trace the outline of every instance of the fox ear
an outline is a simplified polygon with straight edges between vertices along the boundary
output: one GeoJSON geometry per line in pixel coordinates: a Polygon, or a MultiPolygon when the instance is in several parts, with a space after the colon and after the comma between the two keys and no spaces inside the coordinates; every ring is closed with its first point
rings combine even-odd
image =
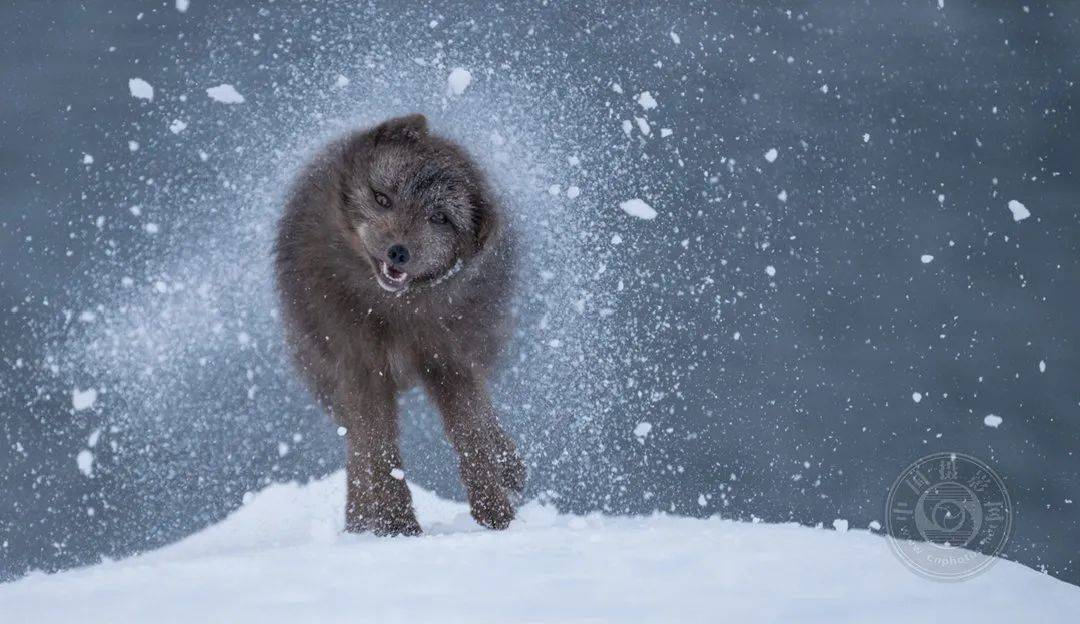
{"type": "Polygon", "coordinates": [[[372,130],[372,134],[376,141],[391,140],[416,140],[428,135],[427,119],[423,114],[415,113],[409,115],[390,119],[377,126],[372,130]]]}

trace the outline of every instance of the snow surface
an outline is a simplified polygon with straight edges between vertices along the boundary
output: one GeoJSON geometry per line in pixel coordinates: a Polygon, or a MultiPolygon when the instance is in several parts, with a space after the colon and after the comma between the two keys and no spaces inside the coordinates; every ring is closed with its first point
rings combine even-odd
{"type": "Polygon", "coordinates": [[[427,535],[413,539],[342,535],[343,474],[339,473],[308,485],[278,484],[250,497],[245,506],[224,521],[178,543],[138,557],[51,575],[38,573],[0,587],[0,621],[49,623],[204,622],[257,623],[412,622],[981,622],[1070,621],[1080,609],[1080,589],[1012,562],[1000,561],[981,576],[961,583],[932,582],[916,575],[894,558],[884,538],[838,520],[833,524],[844,531],[659,515],[649,517],[571,516],[536,503],[527,504],[507,532],[489,532],[473,524],[465,507],[414,487],[414,499],[427,535]]]}

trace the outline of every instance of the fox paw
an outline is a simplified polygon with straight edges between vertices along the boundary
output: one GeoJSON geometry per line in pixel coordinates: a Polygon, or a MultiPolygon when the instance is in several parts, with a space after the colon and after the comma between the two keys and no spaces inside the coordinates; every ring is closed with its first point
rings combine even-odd
{"type": "Polygon", "coordinates": [[[372,533],[378,536],[416,536],[422,534],[421,527],[411,510],[407,512],[388,514],[380,514],[372,513],[365,515],[356,514],[352,517],[347,518],[346,531],[352,533],[372,533]]]}
{"type": "Polygon", "coordinates": [[[501,530],[507,528],[515,516],[515,510],[509,499],[506,490],[498,484],[492,483],[490,485],[470,491],[469,500],[471,515],[480,525],[490,529],[501,530]]]}

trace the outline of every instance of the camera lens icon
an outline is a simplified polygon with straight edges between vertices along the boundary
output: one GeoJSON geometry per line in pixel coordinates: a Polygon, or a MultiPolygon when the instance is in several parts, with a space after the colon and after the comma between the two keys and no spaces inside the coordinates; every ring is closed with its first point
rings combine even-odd
{"type": "Polygon", "coordinates": [[[1012,504],[1002,478],[988,465],[975,457],[955,452],[943,452],[923,457],[906,468],[891,486],[886,502],[886,531],[890,548],[900,561],[918,574],[934,580],[961,581],[976,575],[992,565],[1010,537],[1012,525],[1012,504]]]}
{"type": "Polygon", "coordinates": [[[925,541],[941,546],[954,547],[963,547],[969,544],[979,532],[982,526],[982,508],[978,497],[969,489],[961,484],[953,482],[944,482],[928,488],[918,499],[914,518],[917,531],[925,541]]]}

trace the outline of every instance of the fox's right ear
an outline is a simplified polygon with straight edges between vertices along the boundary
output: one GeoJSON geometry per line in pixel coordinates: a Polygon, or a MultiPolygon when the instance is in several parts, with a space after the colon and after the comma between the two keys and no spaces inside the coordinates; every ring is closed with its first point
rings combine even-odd
{"type": "Polygon", "coordinates": [[[417,140],[427,135],[428,129],[426,117],[418,112],[410,115],[390,119],[376,126],[371,132],[372,137],[377,141],[406,140],[417,140]]]}

